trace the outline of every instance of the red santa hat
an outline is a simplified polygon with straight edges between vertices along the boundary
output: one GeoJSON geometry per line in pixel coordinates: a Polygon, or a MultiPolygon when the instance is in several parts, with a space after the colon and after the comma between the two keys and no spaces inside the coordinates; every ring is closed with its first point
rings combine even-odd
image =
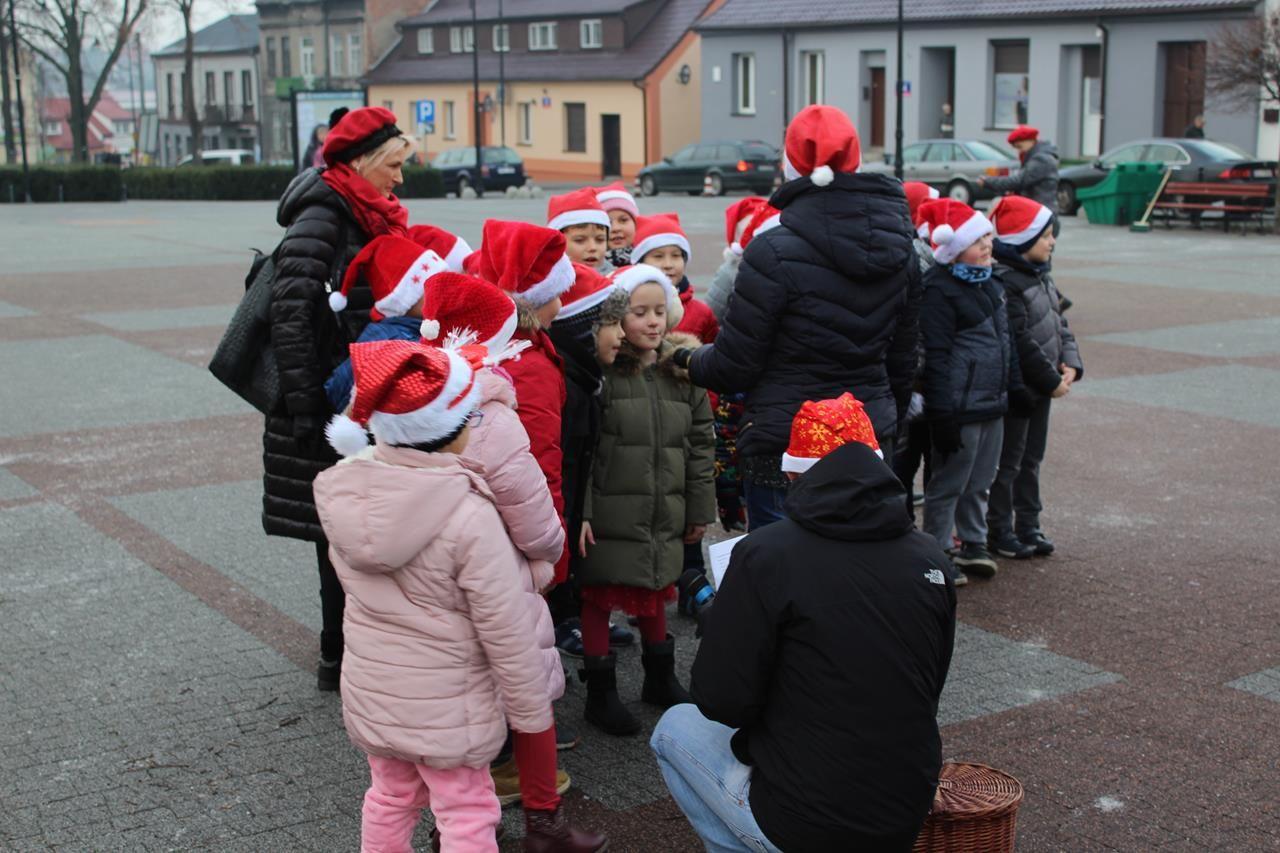
{"type": "Polygon", "coordinates": [[[574,285],[562,296],[562,307],[556,319],[560,320],[577,316],[602,304],[616,289],[613,280],[582,264],[574,263],[576,277],[574,285]]]}
{"type": "Polygon", "coordinates": [[[619,181],[597,189],[596,198],[603,209],[607,212],[614,210],[626,211],[633,219],[640,217],[637,203],[633,195],[628,191],[623,183],[619,181]]]}
{"type": "Polygon", "coordinates": [[[1017,142],[1027,140],[1034,141],[1038,139],[1039,133],[1038,129],[1030,125],[1020,124],[1013,129],[1007,136],[1007,142],[1012,145],[1017,142]]]}
{"type": "Polygon", "coordinates": [[[473,251],[464,239],[441,228],[430,225],[419,225],[408,228],[408,237],[423,247],[435,251],[444,261],[451,272],[463,272],[463,260],[473,251]]]}
{"type": "Polygon", "coordinates": [[[346,308],[351,287],[362,276],[368,284],[375,300],[369,316],[375,321],[406,314],[423,296],[426,279],[447,270],[445,263],[437,253],[403,237],[391,235],[380,235],[366,244],[348,266],[341,289],[329,295],[329,304],[333,311],[340,312],[346,308]]]}
{"type": "Polygon", "coordinates": [[[475,368],[466,353],[429,346],[420,342],[395,340],[352,344],[350,354],[354,383],[349,415],[335,415],[326,428],[326,436],[333,447],[347,457],[367,447],[366,429],[385,444],[412,445],[439,441],[459,431],[480,402],[480,389],[475,380],[475,368]]]}
{"type": "Polygon", "coordinates": [[[1053,213],[1049,208],[1031,199],[1011,195],[1002,197],[989,209],[989,216],[997,239],[1022,251],[1021,247],[1035,241],[1053,223],[1053,213]]]}
{"type": "Polygon", "coordinates": [[[740,247],[735,253],[740,256],[745,249],[754,238],[780,225],[781,211],[765,203],[755,214],[739,239],[740,247]]]}
{"type": "Polygon", "coordinates": [[[617,269],[610,277],[614,286],[630,295],[641,285],[652,283],[659,284],[663,289],[666,297],[667,323],[669,329],[678,325],[684,313],[679,294],[671,280],[658,268],[649,264],[639,263],[617,269]]]}
{"type": "Polygon", "coordinates": [[[935,259],[942,264],[951,264],[968,248],[984,236],[993,232],[993,226],[987,218],[964,203],[947,198],[927,202],[921,206],[919,214],[923,222],[927,223],[935,259]]]}
{"type": "Polygon", "coordinates": [[[527,223],[491,219],[484,222],[481,248],[463,262],[466,271],[496,285],[519,300],[536,309],[551,302],[571,288],[577,279],[574,266],[565,253],[566,240],[560,231],[527,223]]]}
{"type": "Polygon", "coordinates": [[[925,183],[916,181],[908,181],[903,184],[913,224],[917,226],[917,232],[921,238],[928,238],[927,230],[921,231],[922,224],[919,218],[919,208],[927,201],[938,199],[940,195],[939,191],[925,183]]]}
{"type": "Polygon", "coordinates": [[[347,112],[327,134],[322,149],[322,156],[326,165],[332,166],[338,163],[348,163],[357,157],[371,152],[392,138],[403,134],[396,124],[397,119],[394,113],[382,107],[363,107],[347,112]]]}
{"type": "Polygon", "coordinates": [[[730,247],[740,242],[740,238],[758,210],[769,205],[767,199],[759,196],[748,196],[729,205],[725,211],[725,244],[730,247]]]}
{"type": "Polygon", "coordinates": [[[587,187],[563,194],[550,197],[548,204],[548,218],[547,227],[560,231],[573,226],[588,224],[599,225],[607,229],[611,226],[608,214],[597,199],[595,189],[587,187]]]}
{"type": "Polygon", "coordinates": [[[656,249],[673,245],[681,249],[687,261],[691,258],[690,244],[681,226],[677,213],[665,213],[649,216],[638,217],[633,247],[630,256],[637,261],[642,261],[647,253],[656,249]]]}
{"type": "Polygon", "coordinates": [[[808,176],[816,186],[827,186],[833,181],[835,173],[853,173],[859,170],[861,162],[860,139],[849,117],[840,108],[824,105],[811,105],[800,111],[787,128],[785,136],[783,166],[785,179],[790,180],[808,176]]]}
{"type": "Polygon", "coordinates": [[[838,398],[815,402],[811,401],[804,402],[793,420],[789,445],[782,458],[781,468],[785,472],[803,474],[826,455],[846,444],[857,442],[865,444],[883,459],[884,455],[877,441],[874,428],[861,403],[850,393],[846,392],[838,398]]]}
{"type": "Polygon", "coordinates": [[[491,284],[473,276],[445,271],[431,278],[425,294],[421,335],[424,343],[452,348],[467,345],[484,346],[492,363],[519,355],[520,348],[513,351],[512,340],[518,325],[518,310],[511,297],[491,284]]]}

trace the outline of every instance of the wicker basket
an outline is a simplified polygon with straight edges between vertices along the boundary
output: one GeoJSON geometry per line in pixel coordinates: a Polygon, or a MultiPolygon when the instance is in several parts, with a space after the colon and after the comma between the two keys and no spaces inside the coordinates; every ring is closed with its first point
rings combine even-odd
{"type": "Polygon", "coordinates": [[[916,853],[997,853],[1014,850],[1017,812],[1023,797],[1023,788],[1015,778],[985,765],[947,762],[943,764],[933,805],[913,848],[916,853]]]}

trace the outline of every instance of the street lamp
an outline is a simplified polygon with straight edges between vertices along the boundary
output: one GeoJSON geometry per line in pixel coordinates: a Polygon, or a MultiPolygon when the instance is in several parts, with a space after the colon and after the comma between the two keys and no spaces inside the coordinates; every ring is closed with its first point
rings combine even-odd
{"type": "Polygon", "coordinates": [[[904,63],[903,54],[904,32],[904,17],[903,0],[897,0],[897,33],[896,104],[895,139],[894,170],[895,176],[900,180],[904,179],[903,152],[903,102],[904,92],[903,73],[904,63]]]}
{"type": "Polygon", "coordinates": [[[483,180],[482,129],[482,105],[479,97],[478,28],[477,5],[475,0],[470,0],[470,7],[472,24],[471,29],[471,47],[473,58],[473,101],[475,160],[476,165],[474,173],[475,188],[478,198],[482,197],[484,189],[483,180]]]}

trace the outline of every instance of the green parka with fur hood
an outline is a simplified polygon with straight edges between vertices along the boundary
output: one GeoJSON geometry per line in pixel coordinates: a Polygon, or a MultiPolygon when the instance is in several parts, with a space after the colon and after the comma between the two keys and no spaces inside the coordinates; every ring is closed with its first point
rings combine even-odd
{"type": "Polygon", "coordinates": [[[614,365],[605,369],[604,412],[584,516],[591,524],[594,540],[579,570],[579,580],[586,586],[623,585],[658,591],[676,582],[683,566],[683,536],[687,524],[710,524],[716,519],[713,417],[705,390],[690,383],[688,374],[670,361],[676,347],[699,345],[693,337],[671,332],[661,346],[656,364],[641,368],[638,352],[624,342],[614,365]]]}

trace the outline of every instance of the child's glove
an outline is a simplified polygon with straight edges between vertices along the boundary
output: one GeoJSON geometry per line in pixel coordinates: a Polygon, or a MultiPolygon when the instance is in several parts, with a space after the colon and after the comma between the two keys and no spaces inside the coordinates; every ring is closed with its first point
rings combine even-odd
{"type": "Polygon", "coordinates": [[[957,452],[962,448],[961,433],[960,425],[951,417],[932,420],[930,424],[930,433],[933,446],[939,453],[945,455],[957,452]]]}
{"type": "Polygon", "coordinates": [[[684,370],[688,370],[694,350],[693,348],[681,347],[674,351],[671,358],[674,365],[678,368],[684,370]]]}

